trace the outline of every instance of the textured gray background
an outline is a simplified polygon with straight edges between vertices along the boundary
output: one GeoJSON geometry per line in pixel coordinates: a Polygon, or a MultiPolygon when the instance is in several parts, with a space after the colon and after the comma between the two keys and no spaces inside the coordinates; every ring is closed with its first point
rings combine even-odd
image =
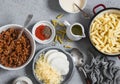
{"type": "MultiPolygon", "coordinates": [[[[66,15],[61,19],[64,20],[68,20],[70,23],[79,22],[85,27],[86,35],[88,31],[89,21],[91,20],[85,20],[81,13],[75,14],[69,14],[65,12],[61,9],[59,5],[58,0],[0,0],[0,26],[13,23],[20,24],[22,25],[23,24],[26,17],[29,13],[32,13],[34,15],[33,19],[30,24],[32,25],[29,28],[30,32],[31,30],[33,25],[38,21],[46,20],[49,21],[54,18],[60,13],[64,13],[66,15]]],[[[34,83],[34,84],[38,84],[34,78],[32,72],[32,61],[30,64],[23,69],[16,71],[7,71],[0,68],[0,84],[12,84],[13,80],[17,77],[21,76],[26,75],[31,78],[34,83]]],[[[93,15],[92,10],[94,6],[100,3],[102,3],[106,5],[106,7],[115,7],[120,8],[120,0],[88,0],[87,4],[84,10],[88,13],[89,13],[92,18],[93,15]]],[[[79,47],[81,51],[83,51],[86,56],[87,49],[91,46],[88,40],[88,38],[85,39],[83,39],[78,42],[70,43],[74,46],[75,46],[79,47]]],[[[70,84],[84,84],[84,77],[80,76],[76,70],[72,78],[69,83],[70,84]]],[[[37,47],[36,52],[43,47],[46,47],[39,44],[37,44],[37,47]]],[[[112,58],[112,57],[109,59],[117,60],[117,63],[120,64],[120,61],[116,58],[112,58]]]]}

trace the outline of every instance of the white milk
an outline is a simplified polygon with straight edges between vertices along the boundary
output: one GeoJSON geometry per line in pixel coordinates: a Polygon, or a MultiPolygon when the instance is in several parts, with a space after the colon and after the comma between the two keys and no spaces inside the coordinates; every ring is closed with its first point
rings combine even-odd
{"type": "Polygon", "coordinates": [[[84,3],[83,4],[83,0],[60,0],[61,2],[61,6],[62,4],[63,9],[69,12],[73,12],[78,11],[80,10],[73,4],[75,3],[81,8],[82,8],[84,3]]]}

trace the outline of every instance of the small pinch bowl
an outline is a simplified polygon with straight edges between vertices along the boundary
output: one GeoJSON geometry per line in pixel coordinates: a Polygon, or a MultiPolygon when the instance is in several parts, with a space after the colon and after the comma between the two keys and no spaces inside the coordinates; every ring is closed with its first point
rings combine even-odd
{"type": "Polygon", "coordinates": [[[48,44],[52,42],[54,40],[56,33],[54,26],[48,21],[41,21],[37,22],[33,27],[32,32],[34,38],[38,43],[43,44],[48,44]],[[44,40],[40,40],[40,39],[36,37],[35,33],[35,29],[36,30],[38,26],[41,26],[39,25],[44,25],[48,26],[51,30],[52,33],[49,39],[44,40]]]}

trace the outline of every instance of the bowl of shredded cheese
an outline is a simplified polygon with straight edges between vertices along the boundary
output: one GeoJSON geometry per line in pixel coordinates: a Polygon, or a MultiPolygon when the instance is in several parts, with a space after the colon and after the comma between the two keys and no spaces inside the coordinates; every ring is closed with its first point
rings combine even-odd
{"type": "Polygon", "coordinates": [[[70,79],[72,76],[74,69],[74,65],[71,55],[65,51],[59,48],[55,47],[50,47],[46,48],[42,50],[39,51],[36,55],[33,62],[33,72],[34,76],[39,83],[42,84],[60,84],[67,83],[70,79]],[[60,53],[59,54],[59,55],[56,54],[60,53]]]}

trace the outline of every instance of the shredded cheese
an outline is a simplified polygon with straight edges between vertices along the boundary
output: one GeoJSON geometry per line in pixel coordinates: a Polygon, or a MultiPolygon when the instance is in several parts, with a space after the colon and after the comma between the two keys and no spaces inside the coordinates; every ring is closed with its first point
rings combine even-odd
{"type": "Polygon", "coordinates": [[[39,58],[37,62],[36,63],[35,69],[35,73],[38,79],[43,81],[45,84],[60,84],[62,78],[59,72],[57,71],[49,65],[46,61],[46,60],[39,58]]]}

